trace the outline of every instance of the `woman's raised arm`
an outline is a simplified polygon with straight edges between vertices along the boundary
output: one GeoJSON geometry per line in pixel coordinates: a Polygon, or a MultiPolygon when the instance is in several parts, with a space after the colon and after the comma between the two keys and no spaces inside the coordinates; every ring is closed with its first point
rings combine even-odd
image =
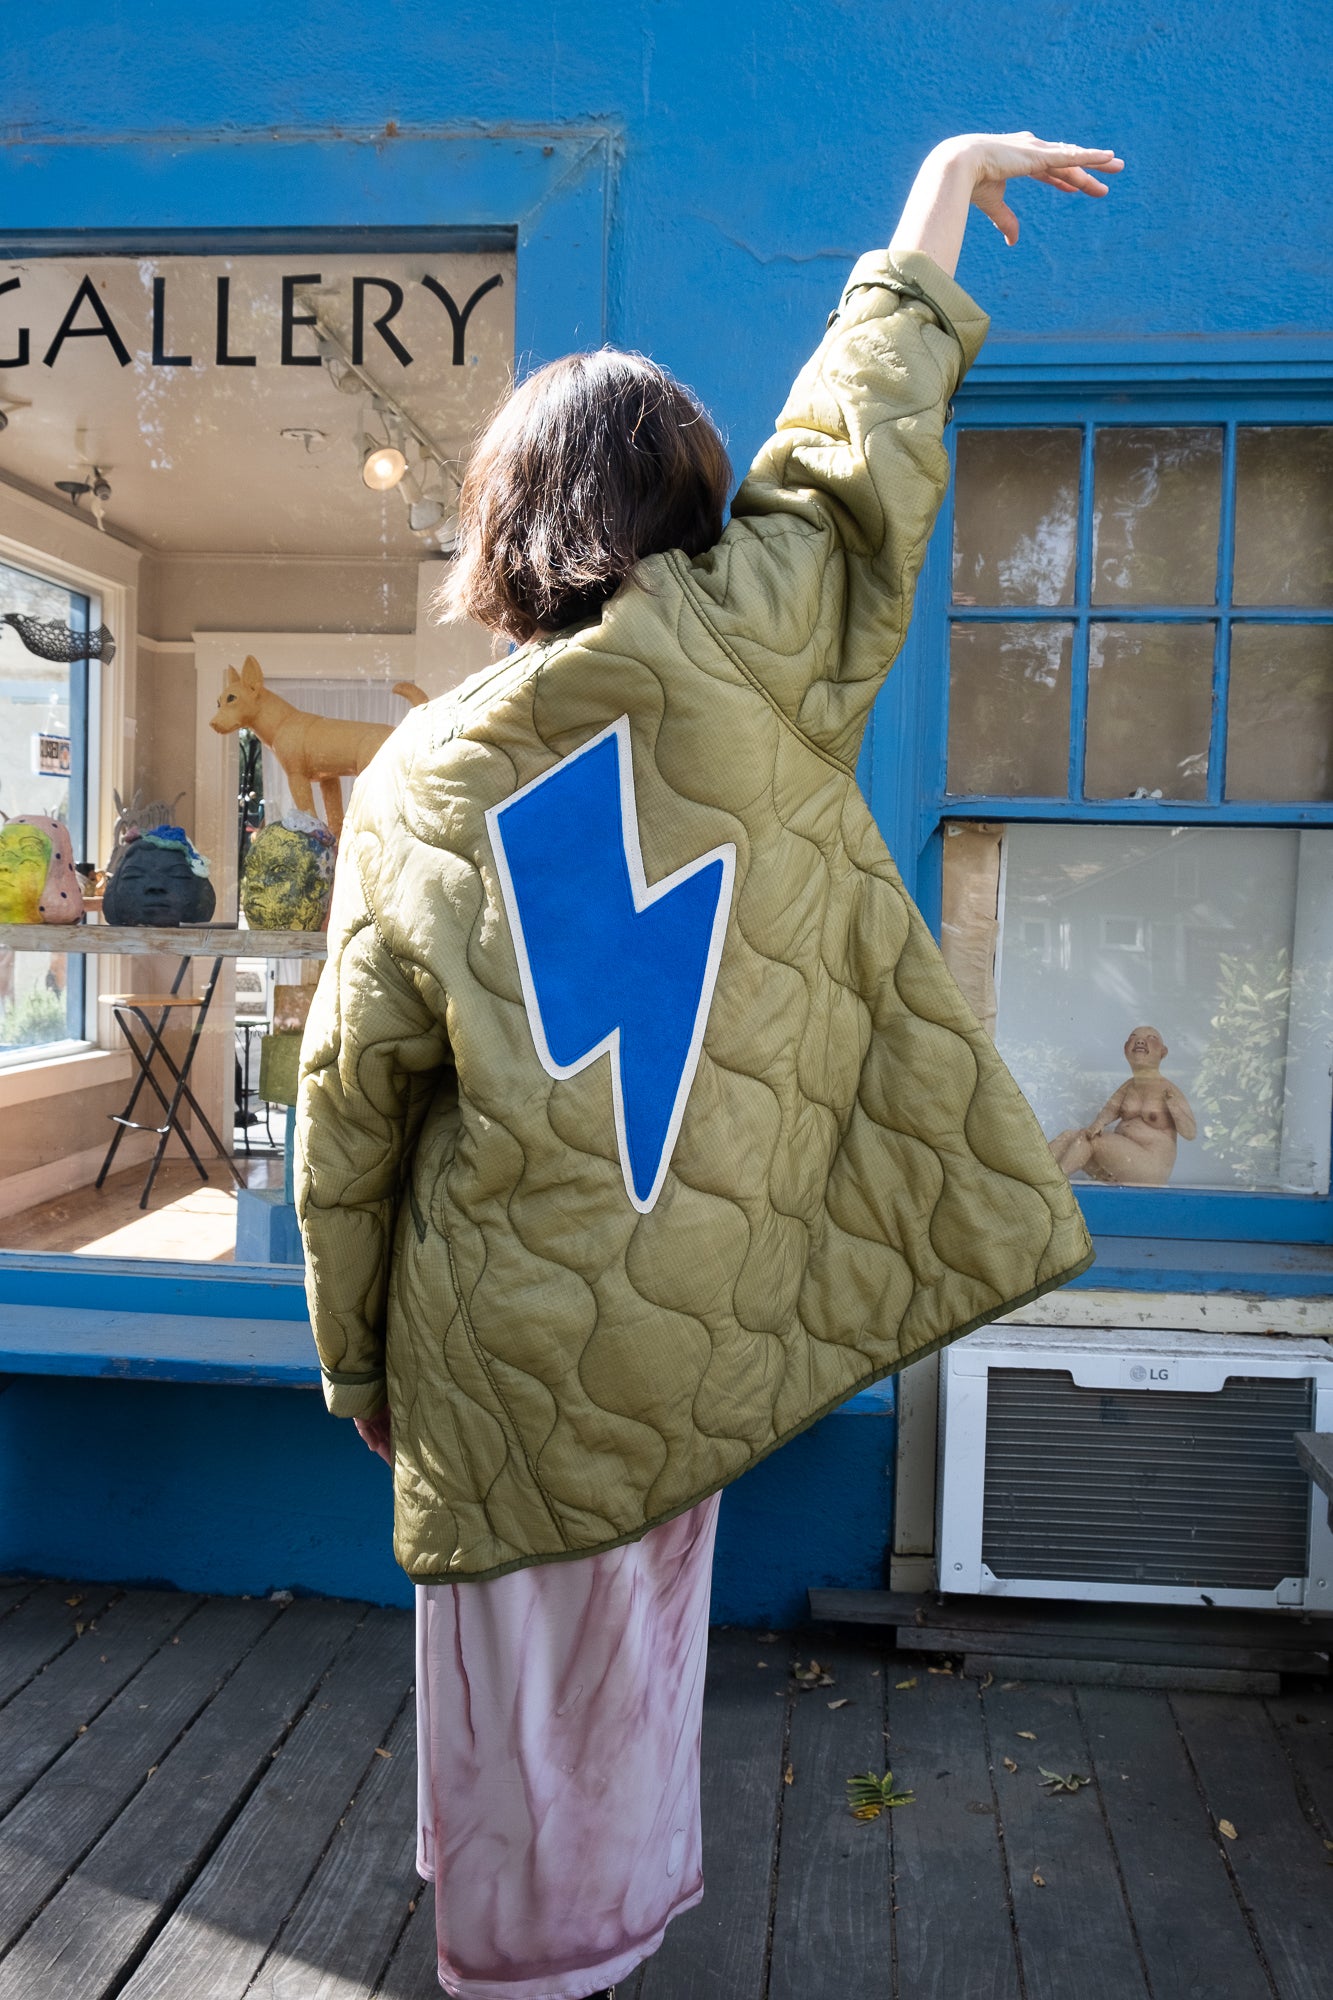
{"type": "Polygon", "coordinates": [[[893,256],[920,249],[951,277],[955,272],[971,205],[989,216],[1011,247],[1018,241],[1020,224],[1004,198],[1009,179],[1030,178],[1061,191],[1104,197],[1108,187],[1091,172],[1119,173],[1125,164],[1109,149],[1091,149],[1037,139],[1030,131],[1001,135],[967,134],[944,141],[930,152],[918,173],[889,246],[893,256]]]}
{"type": "Polygon", "coordinates": [[[1024,174],[1065,192],[1105,193],[1083,163],[1118,172],[1121,163],[1109,152],[1058,145],[1021,135],[967,135],[936,148],[921,168],[890,247],[859,258],[817,350],[799,375],[775,428],[736,496],[722,541],[685,570],[697,609],[749,676],[812,744],[848,763],[854,761],[869,707],[903,640],[920,563],[949,474],[943,438],[951,396],[986,336],[987,316],[951,277],[969,208],[976,204],[1012,242],[1019,228],[1004,199],[1006,181],[1024,174]]]}

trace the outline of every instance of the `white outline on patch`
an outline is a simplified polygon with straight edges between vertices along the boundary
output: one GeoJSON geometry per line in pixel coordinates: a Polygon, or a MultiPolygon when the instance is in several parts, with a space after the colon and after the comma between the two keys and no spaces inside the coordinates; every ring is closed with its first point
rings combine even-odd
{"type": "Polygon", "coordinates": [[[650,887],[647,883],[640,844],[628,714],[623,716],[485,815],[500,886],[513,937],[525,1007],[538,1058],[548,1074],[560,1081],[580,1073],[604,1054],[610,1053],[614,1116],[622,1175],[629,1201],[641,1214],[650,1212],[659,1198],[674,1150],[697,1067],[717,979],[734,888],[736,853],[735,843],[722,844],[650,887]],[[723,873],[692,1035],[682,1070],[655,1177],[647,1199],[641,1201],[634,1191],[625,1120],[618,1026],[578,1061],[568,1066],[556,1063],[548,1045],[535,989],[523,925],[499,823],[507,809],[604,742],[613,736],[617,743],[622,840],[635,911],[641,913],[702,870],[720,860],[723,873]]]}

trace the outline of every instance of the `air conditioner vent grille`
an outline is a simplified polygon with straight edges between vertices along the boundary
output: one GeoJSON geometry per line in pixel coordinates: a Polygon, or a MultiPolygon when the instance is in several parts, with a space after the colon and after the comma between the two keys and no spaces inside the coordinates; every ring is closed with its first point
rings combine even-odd
{"type": "Polygon", "coordinates": [[[1313,1426],[1314,1384],[1309,1378],[1232,1378],[1217,1392],[1079,1388],[1067,1371],[993,1368],[988,1377],[982,1560],[997,1578],[1054,1578],[1121,1583],[1266,1590],[1306,1572],[1311,1487],[1294,1453],[1293,1433],[1313,1426]]]}

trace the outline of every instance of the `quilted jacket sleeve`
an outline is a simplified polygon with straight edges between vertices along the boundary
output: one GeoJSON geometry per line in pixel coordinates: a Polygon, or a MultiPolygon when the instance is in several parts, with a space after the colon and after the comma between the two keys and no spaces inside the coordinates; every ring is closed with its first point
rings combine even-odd
{"type": "Polygon", "coordinates": [[[399,1199],[421,1120],[450,1054],[443,1021],[418,991],[375,928],[349,842],[337,870],[329,928],[329,956],[309,1015],[302,1046],[297,1124],[296,1203],[306,1256],[306,1290],[328,1409],[338,1416],[374,1415],[386,1402],[384,1336],[390,1256],[399,1199]]]}
{"type": "Polygon", "coordinates": [[[951,395],[979,349],[990,322],[971,298],[924,253],[879,251],[858,260],[820,346],[801,372],[776,424],[737,495],[720,545],[689,566],[695,604],[745,670],[804,735],[847,762],[854,760],[866,714],[906,632],[916,578],[949,472],[942,437],[951,395]]]}

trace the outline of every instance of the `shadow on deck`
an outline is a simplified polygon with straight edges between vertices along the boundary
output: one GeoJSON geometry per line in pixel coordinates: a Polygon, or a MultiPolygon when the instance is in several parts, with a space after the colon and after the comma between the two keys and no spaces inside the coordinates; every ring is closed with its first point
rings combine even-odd
{"type": "MultiPolygon", "coordinates": [[[[704,1749],[705,1903],[672,1926],[662,1952],[624,1989],[625,2000],[839,2000],[851,1993],[928,2000],[1327,2000],[1333,1956],[1333,1700],[1324,1686],[1264,1698],[968,1681],[867,1640],[719,1631],[712,1640],[704,1749]],[[850,1817],[845,1780],[889,1768],[913,1801],[866,1823],[850,1817]],[[1046,1789],[1042,1772],[1087,1779],[1071,1793],[1046,1789]],[[813,1650],[828,1684],[801,1683],[813,1650]]],[[[338,1600],[246,1600],[46,1581],[0,1584],[0,2000],[371,2000],[424,2000],[436,1993],[432,1892],[416,1875],[412,1615],[338,1600]]]]}

